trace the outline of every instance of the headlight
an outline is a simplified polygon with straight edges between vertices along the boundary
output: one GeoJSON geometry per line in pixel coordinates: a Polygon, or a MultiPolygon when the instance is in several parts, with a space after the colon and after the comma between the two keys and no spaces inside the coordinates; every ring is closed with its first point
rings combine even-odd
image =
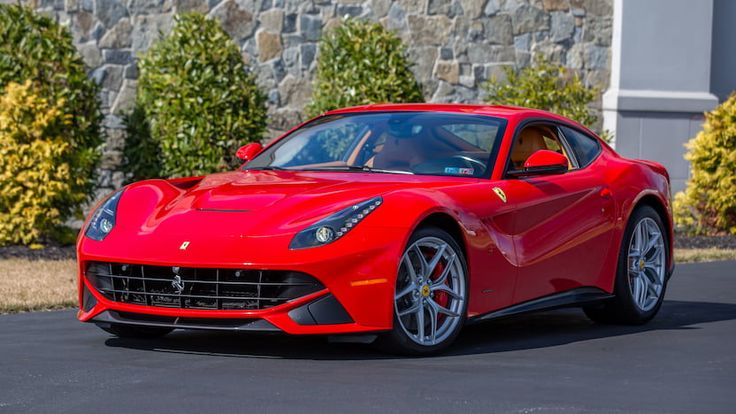
{"type": "Polygon", "coordinates": [[[94,213],[91,218],[88,226],[85,232],[85,236],[94,240],[101,241],[108,235],[115,225],[116,213],[119,200],[123,190],[119,190],[102,203],[94,213]]]}
{"type": "Polygon", "coordinates": [[[381,196],[353,205],[334,214],[320,221],[296,234],[290,245],[290,249],[300,249],[321,246],[333,242],[342,237],[379,206],[383,202],[381,196]]]}

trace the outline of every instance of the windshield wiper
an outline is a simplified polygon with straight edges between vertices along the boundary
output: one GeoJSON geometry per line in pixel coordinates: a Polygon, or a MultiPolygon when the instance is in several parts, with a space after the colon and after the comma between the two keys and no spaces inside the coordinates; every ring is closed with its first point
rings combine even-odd
{"type": "Polygon", "coordinates": [[[382,173],[397,174],[414,175],[414,172],[400,170],[380,169],[367,166],[347,165],[343,166],[330,166],[310,168],[307,170],[314,171],[352,171],[367,172],[382,173]]]}

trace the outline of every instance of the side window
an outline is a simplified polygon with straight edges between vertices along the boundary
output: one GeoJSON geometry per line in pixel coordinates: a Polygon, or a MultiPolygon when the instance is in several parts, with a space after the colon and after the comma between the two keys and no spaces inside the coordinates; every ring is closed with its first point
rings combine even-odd
{"type": "Polygon", "coordinates": [[[598,140],[585,134],[564,126],[560,127],[569,145],[577,158],[580,168],[586,167],[588,165],[601,153],[601,147],[598,140]]]}
{"type": "Polygon", "coordinates": [[[511,155],[511,163],[513,169],[521,169],[527,158],[535,152],[539,150],[549,150],[557,152],[564,155],[570,159],[556,132],[557,130],[553,125],[541,124],[535,123],[524,127],[517,135],[513,144],[511,155]]]}
{"type": "Polygon", "coordinates": [[[547,148],[545,149],[557,152],[563,154],[562,146],[560,145],[559,141],[555,140],[556,139],[549,137],[551,136],[544,136],[544,140],[547,148]]]}

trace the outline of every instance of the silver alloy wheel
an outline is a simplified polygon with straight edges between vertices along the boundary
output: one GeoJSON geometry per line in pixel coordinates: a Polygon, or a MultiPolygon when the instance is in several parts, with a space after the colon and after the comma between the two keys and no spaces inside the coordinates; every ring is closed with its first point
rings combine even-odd
{"type": "Polygon", "coordinates": [[[657,303],[662,293],[664,284],[666,261],[665,244],[661,229],[651,217],[646,217],[637,223],[631,238],[629,246],[627,266],[629,285],[635,303],[640,310],[646,312],[652,309],[657,303]]]}
{"type": "Polygon", "coordinates": [[[424,237],[411,244],[402,257],[397,280],[394,305],[396,314],[403,331],[417,344],[428,346],[439,344],[452,335],[461,320],[464,307],[466,286],[464,269],[456,251],[444,240],[434,237],[424,237]]]}

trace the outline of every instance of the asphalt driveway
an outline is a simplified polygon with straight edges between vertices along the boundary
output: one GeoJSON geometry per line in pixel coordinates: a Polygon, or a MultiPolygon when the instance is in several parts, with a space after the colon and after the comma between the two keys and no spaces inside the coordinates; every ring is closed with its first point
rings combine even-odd
{"type": "Polygon", "coordinates": [[[736,413],[736,261],[678,266],[659,317],[643,327],[600,326],[590,323],[579,310],[572,309],[522,316],[468,328],[447,355],[420,359],[390,357],[361,345],[329,344],[322,338],[296,338],[179,331],[156,341],[124,340],[111,337],[94,326],[75,322],[73,310],[0,316],[0,413],[122,412],[151,413],[297,412],[301,413],[358,412],[515,412],[522,413],[575,412],[623,412],[736,413]]]}

